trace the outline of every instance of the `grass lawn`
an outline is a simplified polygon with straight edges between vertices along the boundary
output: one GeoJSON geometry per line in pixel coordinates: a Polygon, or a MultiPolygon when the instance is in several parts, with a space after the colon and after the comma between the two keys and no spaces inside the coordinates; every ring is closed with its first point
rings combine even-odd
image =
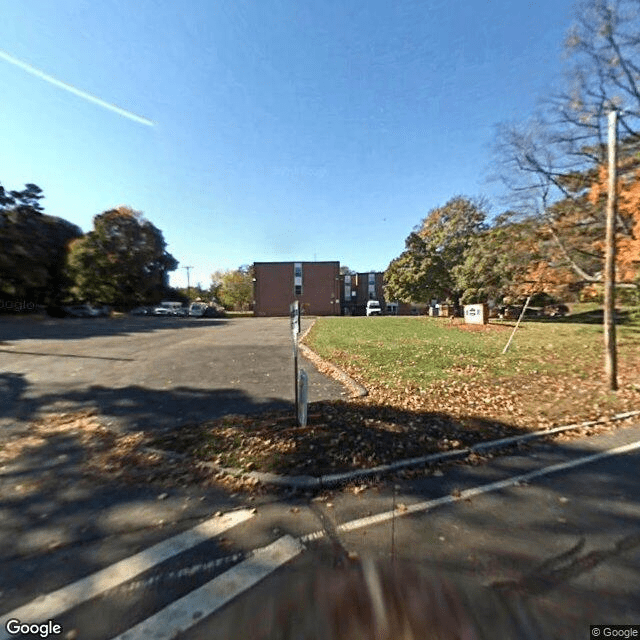
{"type": "Polygon", "coordinates": [[[608,391],[603,383],[604,355],[601,310],[594,305],[574,305],[570,315],[558,320],[530,319],[522,322],[506,355],[501,355],[516,322],[492,320],[485,326],[465,325],[461,319],[417,317],[331,317],[319,318],[305,341],[313,350],[344,369],[368,388],[372,400],[406,408],[444,411],[458,417],[481,416],[526,426],[548,426],[576,419],[586,419],[640,407],[640,312],[628,309],[619,311],[618,338],[619,391],[615,394],[608,391]]]}

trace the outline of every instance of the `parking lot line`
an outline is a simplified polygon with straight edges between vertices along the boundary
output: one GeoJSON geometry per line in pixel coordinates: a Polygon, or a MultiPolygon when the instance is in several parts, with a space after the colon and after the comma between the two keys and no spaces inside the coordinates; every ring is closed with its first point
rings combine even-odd
{"type": "MultiPolygon", "coordinates": [[[[348,521],[336,526],[336,532],[345,533],[359,529],[373,526],[387,522],[394,518],[427,511],[445,505],[467,500],[485,493],[489,493],[528,482],[533,479],[591,463],[610,457],[626,453],[640,449],[640,440],[631,443],[565,462],[551,465],[522,474],[511,476],[505,479],[470,488],[455,494],[450,494],[426,501],[419,502],[369,516],[348,521]]],[[[322,538],[326,534],[322,529],[302,536],[299,540],[304,544],[322,538]]]]}
{"type": "Polygon", "coordinates": [[[140,623],[116,637],[112,640],[168,640],[188,629],[215,612],[232,599],[250,588],[284,564],[301,553],[304,548],[301,543],[287,534],[266,547],[254,551],[251,557],[164,608],[140,623]]]}
{"type": "MultiPolygon", "coordinates": [[[[53,592],[39,597],[20,607],[2,615],[2,620],[17,619],[27,623],[37,623],[54,617],[88,600],[139,575],[156,565],[201,543],[214,537],[252,517],[254,510],[243,509],[210,518],[189,530],[161,542],[143,551],[115,563],[101,570],[53,592]]],[[[4,624],[0,629],[0,640],[9,640],[10,636],[4,635],[4,624]]]]}

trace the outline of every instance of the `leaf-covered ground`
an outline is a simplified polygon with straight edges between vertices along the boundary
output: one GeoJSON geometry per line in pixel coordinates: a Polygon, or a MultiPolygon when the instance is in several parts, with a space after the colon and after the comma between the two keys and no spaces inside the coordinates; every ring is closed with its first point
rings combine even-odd
{"type": "Polygon", "coordinates": [[[501,355],[515,324],[493,322],[485,326],[462,325],[460,320],[416,318],[322,318],[316,324],[309,335],[308,344],[323,357],[337,364],[369,390],[368,403],[417,411],[442,412],[462,423],[479,418],[525,429],[542,428],[595,418],[640,408],[640,321],[631,314],[622,316],[626,321],[618,327],[618,392],[609,392],[604,383],[604,356],[601,320],[598,314],[575,314],[559,322],[526,322],[521,325],[507,353],[501,355]]]}
{"type": "Polygon", "coordinates": [[[464,425],[444,414],[411,412],[359,402],[324,402],[311,404],[306,427],[297,426],[291,411],[274,412],[257,416],[230,415],[218,420],[182,428],[153,441],[151,446],[187,454],[197,460],[210,461],[221,467],[233,467],[248,470],[259,470],[292,475],[319,475],[372,467],[407,458],[464,447],[479,441],[513,434],[519,430],[511,426],[480,420],[464,425]]]}

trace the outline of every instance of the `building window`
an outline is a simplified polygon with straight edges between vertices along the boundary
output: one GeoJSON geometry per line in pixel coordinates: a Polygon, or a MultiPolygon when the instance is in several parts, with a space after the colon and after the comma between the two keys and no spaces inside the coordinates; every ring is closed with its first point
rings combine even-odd
{"type": "Polygon", "coordinates": [[[295,295],[302,295],[302,263],[298,262],[299,263],[294,263],[294,291],[295,295]]]}
{"type": "Polygon", "coordinates": [[[375,275],[377,275],[373,272],[368,274],[368,293],[369,299],[374,299],[376,296],[376,290],[375,275]]]}

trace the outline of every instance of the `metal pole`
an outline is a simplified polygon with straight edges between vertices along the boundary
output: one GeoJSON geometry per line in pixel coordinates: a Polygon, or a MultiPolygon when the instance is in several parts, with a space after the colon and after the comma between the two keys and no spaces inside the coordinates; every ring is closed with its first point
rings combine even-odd
{"type": "Polygon", "coordinates": [[[294,352],[294,374],[295,382],[294,386],[295,402],[295,411],[296,423],[299,427],[299,417],[298,408],[299,410],[298,401],[298,358],[297,339],[297,335],[294,338],[295,343],[294,352]]]}
{"type": "Polygon", "coordinates": [[[522,320],[528,307],[528,305],[531,299],[532,295],[530,294],[527,299],[512,333],[508,341],[503,350],[502,354],[504,355],[507,351],[518,328],[520,323],[522,320]]]}
{"type": "Polygon", "coordinates": [[[608,122],[608,187],[606,233],[605,279],[604,286],[604,332],[605,354],[605,373],[609,389],[613,391],[618,389],[617,380],[616,335],[615,318],[615,263],[616,247],[615,243],[617,195],[617,113],[615,110],[609,113],[608,122]]]}
{"type": "Polygon", "coordinates": [[[190,270],[194,267],[192,266],[185,266],[184,269],[186,269],[187,273],[187,283],[188,281],[187,292],[188,297],[190,300],[190,270]]]}
{"type": "Polygon", "coordinates": [[[297,300],[290,305],[290,314],[292,334],[294,358],[294,392],[295,414],[296,423],[299,427],[298,402],[298,337],[300,330],[300,314],[299,301],[297,300]]]}

